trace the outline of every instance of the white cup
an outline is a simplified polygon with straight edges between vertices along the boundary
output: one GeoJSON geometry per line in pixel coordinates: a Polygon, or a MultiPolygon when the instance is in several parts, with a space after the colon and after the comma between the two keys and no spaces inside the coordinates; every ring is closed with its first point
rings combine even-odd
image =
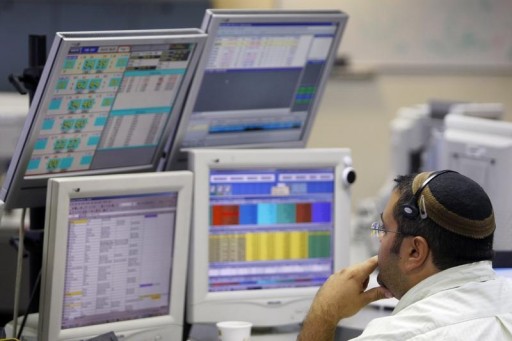
{"type": "Polygon", "coordinates": [[[218,330],[218,341],[249,341],[250,339],[252,323],[243,321],[223,321],[225,322],[220,322],[216,324],[218,330]]]}

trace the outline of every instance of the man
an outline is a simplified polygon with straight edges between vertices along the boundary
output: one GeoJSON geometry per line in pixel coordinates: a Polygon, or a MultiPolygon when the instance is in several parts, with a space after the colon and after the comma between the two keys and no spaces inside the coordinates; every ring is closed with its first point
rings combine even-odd
{"type": "Polygon", "coordinates": [[[378,256],[333,274],[319,290],[305,319],[298,340],[333,340],[338,322],[342,319],[353,315],[370,302],[387,297],[396,297],[399,301],[392,314],[387,317],[375,319],[369,323],[358,340],[512,340],[512,281],[495,275],[491,262],[493,255],[492,245],[495,226],[494,215],[490,200],[482,188],[474,181],[454,171],[441,171],[400,177],[381,216],[382,222],[372,224],[372,229],[380,235],[380,247],[378,256]],[[378,266],[379,287],[366,290],[369,276],[378,266]]]}

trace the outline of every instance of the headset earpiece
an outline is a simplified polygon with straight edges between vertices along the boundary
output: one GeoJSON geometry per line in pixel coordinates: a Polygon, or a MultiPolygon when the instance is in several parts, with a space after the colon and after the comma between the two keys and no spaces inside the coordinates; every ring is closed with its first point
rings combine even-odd
{"type": "Polygon", "coordinates": [[[412,220],[417,218],[419,214],[417,207],[411,204],[405,204],[401,205],[401,208],[403,216],[407,218],[412,220]]]}

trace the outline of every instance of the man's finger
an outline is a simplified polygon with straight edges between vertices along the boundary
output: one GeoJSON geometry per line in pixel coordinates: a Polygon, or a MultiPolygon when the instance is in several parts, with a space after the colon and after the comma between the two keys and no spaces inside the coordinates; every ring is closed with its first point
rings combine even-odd
{"type": "Polygon", "coordinates": [[[378,265],[378,257],[374,256],[361,263],[356,266],[357,268],[356,274],[361,278],[359,279],[364,279],[368,277],[377,267],[378,265]]]}

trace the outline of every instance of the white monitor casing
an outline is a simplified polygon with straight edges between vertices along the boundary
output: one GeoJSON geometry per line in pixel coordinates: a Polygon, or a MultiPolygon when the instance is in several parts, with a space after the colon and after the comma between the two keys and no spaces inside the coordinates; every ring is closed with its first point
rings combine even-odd
{"type": "Polygon", "coordinates": [[[90,338],[113,331],[118,337],[122,336],[127,340],[154,340],[159,338],[163,340],[181,340],[183,331],[185,290],[186,281],[192,184],[193,175],[187,171],[173,172],[129,174],[65,178],[50,178],[48,188],[41,290],[38,337],[39,341],[81,340],[90,338]],[[61,329],[63,307],[66,260],[66,250],[68,239],[68,230],[70,199],[81,198],[159,193],[163,192],[177,192],[177,197],[172,264],[172,274],[170,282],[169,311],[161,316],[133,319],[124,321],[61,329]]]}
{"type": "Polygon", "coordinates": [[[493,206],[497,226],[494,239],[494,250],[499,251],[512,251],[512,211],[509,204],[512,200],[512,192],[509,179],[512,172],[512,123],[476,117],[453,114],[448,114],[445,119],[445,128],[443,136],[441,158],[441,168],[451,169],[459,172],[469,177],[481,185],[490,198],[493,206]]]}
{"type": "Polygon", "coordinates": [[[318,287],[286,288],[209,292],[209,223],[210,197],[209,186],[210,170],[235,169],[263,169],[268,168],[301,169],[325,167],[334,169],[335,177],[334,181],[333,226],[333,269],[338,270],[349,265],[349,250],[351,209],[350,182],[346,181],[348,173],[352,172],[350,150],[342,148],[320,149],[256,149],[244,150],[194,149],[189,152],[190,161],[189,166],[194,173],[194,211],[192,221],[190,265],[187,301],[187,322],[192,323],[212,323],[225,320],[244,320],[252,322],[255,327],[266,327],[300,323],[308,310],[318,287]]]}

